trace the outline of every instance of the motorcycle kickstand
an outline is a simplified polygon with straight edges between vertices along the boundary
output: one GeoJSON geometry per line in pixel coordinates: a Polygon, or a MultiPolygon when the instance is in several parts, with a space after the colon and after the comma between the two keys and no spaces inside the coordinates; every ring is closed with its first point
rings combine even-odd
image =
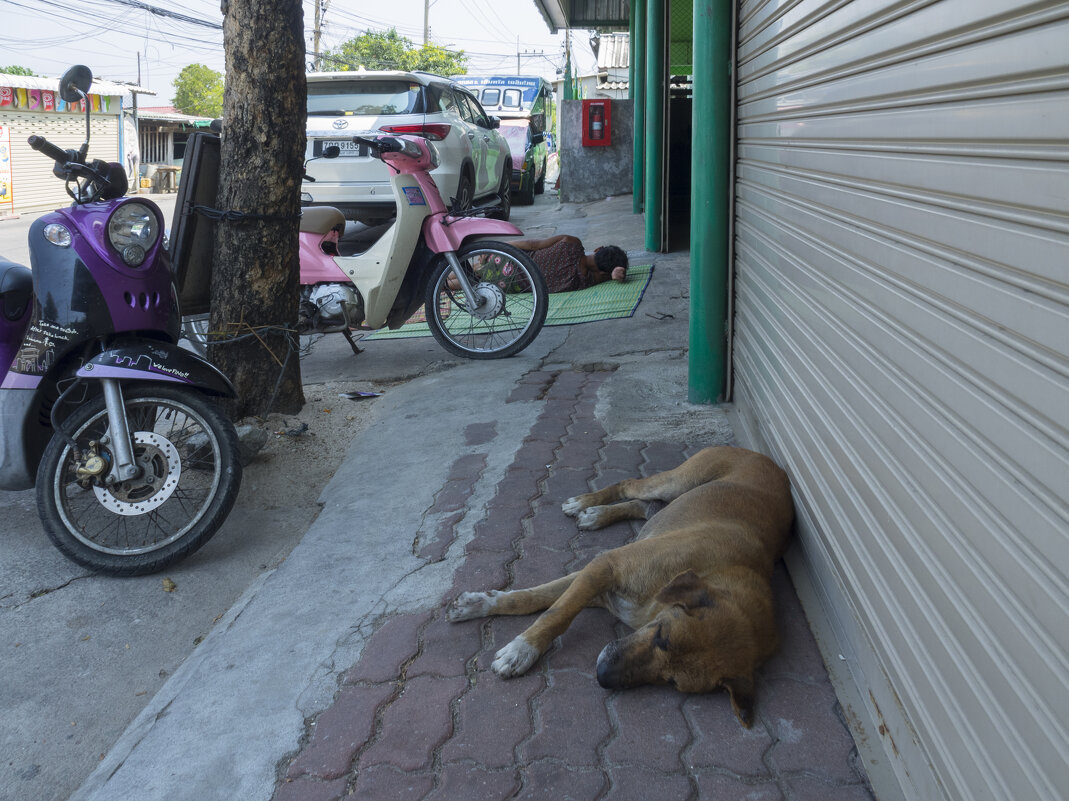
{"type": "Polygon", "coordinates": [[[348,342],[356,356],[360,354],[364,351],[358,347],[355,340],[354,340],[351,332],[348,328],[344,328],[341,332],[348,342]]]}

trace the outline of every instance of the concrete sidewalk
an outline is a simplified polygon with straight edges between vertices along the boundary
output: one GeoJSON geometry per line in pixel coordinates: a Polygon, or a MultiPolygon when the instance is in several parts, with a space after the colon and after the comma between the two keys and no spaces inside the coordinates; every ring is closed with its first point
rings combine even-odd
{"type": "MultiPolygon", "coordinates": [[[[573,232],[590,248],[612,242],[627,248],[634,264],[655,262],[654,279],[634,318],[546,329],[531,347],[511,360],[442,363],[380,399],[373,424],[352,442],[347,459],[322,494],[323,511],[287,560],[250,588],[156,696],[73,798],[100,801],[196,800],[289,801],[439,799],[871,799],[872,795],[825,669],[789,579],[782,567],[775,578],[784,647],[759,673],[756,724],[748,731],[737,724],[725,694],[686,696],[666,688],[605,692],[594,679],[594,660],[605,643],[625,631],[604,612],[588,609],[527,676],[503,682],[488,670],[494,652],[529,624],[527,617],[447,624],[443,607],[460,591],[528,585],[556,577],[633,536],[638,526],[625,522],[599,532],[579,532],[559,508],[563,498],[625,478],[667,469],[702,447],[733,440],[724,410],[686,404],[687,254],[642,254],[641,224],[628,197],[561,208],[547,198],[515,215],[530,237],[573,232]]],[[[384,342],[338,368],[366,375],[391,360],[391,342],[384,342]]]]}

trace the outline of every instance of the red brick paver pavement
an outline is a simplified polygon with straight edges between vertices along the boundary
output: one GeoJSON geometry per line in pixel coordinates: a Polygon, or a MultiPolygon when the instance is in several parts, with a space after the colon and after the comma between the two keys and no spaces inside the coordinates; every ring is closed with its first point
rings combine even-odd
{"type": "MultiPolygon", "coordinates": [[[[531,372],[516,387],[511,400],[541,400],[543,411],[483,513],[441,608],[384,618],[367,643],[359,662],[346,672],[332,706],[309,723],[303,748],[282,766],[274,801],[333,801],[342,797],[375,801],[443,801],[691,799],[779,801],[873,801],[815,643],[786,572],[778,569],[775,583],[784,643],[779,653],[759,673],[755,724],[749,731],[738,724],[725,694],[686,696],[666,687],[607,692],[594,679],[595,659],[604,645],[627,630],[603,610],[586,610],[529,674],[504,682],[488,670],[495,652],[530,624],[529,618],[499,618],[450,624],[444,621],[444,605],[461,591],[530,586],[581,566],[600,550],[628,542],[639,526],[625,522],[599,532],[580,532],[560,510],[561,501],[577,492],[676,466],[692,451],[682,444],[607,441],[593,413],[597,390],[606,373],[531,372]]],[[[464,515],[465,490],[486,466],[485,456],[459,457],[428,518],[448,521],[435,531],[421,532],[416,551],[429,561],[442,560],[456,533],[451,529],[464,515]]],[[[468,443],[493,448],[493,423],[469,429],[468,443]]]]}

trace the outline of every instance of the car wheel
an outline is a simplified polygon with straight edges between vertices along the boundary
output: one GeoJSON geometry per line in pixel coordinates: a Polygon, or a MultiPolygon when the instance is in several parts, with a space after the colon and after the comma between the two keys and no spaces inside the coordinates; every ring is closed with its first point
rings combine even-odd
{"type": "Polygon", "coordinates": [[[473,182],[469,172],[466,169],[461,175],[457,188],[453,204],[451,210],[456,211],[464,211],[470,209],[473,203],[473,182]]]}
{"type": "Polygon", "coordinates": [[[535,184],[534,190],[535,194],[543,194],[545,190],[545,180],[547,168],[547,163],[543,161],[541,176],[535,184]]]}
{"type": "Polygon", "coordinates": [[[512,201],[511,194],[511,179],[512,167],[511,162],[507,162],[504,166],[498,193],[498,209],[488,215],[491,218],[507,221],[510,217],[512,201]]]}

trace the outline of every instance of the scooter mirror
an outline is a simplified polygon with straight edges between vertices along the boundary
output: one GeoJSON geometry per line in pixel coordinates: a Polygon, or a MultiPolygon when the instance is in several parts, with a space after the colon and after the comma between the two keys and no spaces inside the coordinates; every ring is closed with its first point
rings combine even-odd
{"type": "Polygon", "coordinates": [[[322,153],[322,157],[329,159],[337,158],[340,154],[340,148],[336,145],[329,145],[322,153]]]}
{"type": "Polygon", "coordinates": [[[91,87],[93,78],[92,71],[85,65],[76,65],[69,68],[60,79],[59,86],[60,97],[66,102],[71,103],[79,102],[91,87]]]}

